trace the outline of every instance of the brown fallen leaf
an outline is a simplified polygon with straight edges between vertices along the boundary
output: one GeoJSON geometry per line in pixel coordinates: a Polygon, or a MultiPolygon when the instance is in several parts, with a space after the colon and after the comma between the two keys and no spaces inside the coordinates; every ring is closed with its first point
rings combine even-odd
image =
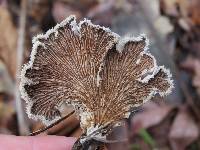
{"type": "Polygon", "coordinates": [[[74,7],[69,5],[69,4],[64,3],[60,1],[54,1],[53,4],[52,13],[54,18],[56,22],[61,22],[63,20],[67,17],[73,14],[74,15],[75,15],[78,20],[82,18],[82,14],[80,10],[74,7]]]}
{"type": "Polygon", "coordinates": [[[58,1],[64,2],[70,4],[74,6],[76,5],[80,7],[80,8],[87,7],[85,6],[89,7],[95,3],[97,3],[102,0],[60,0],[58,1]]]}
{"type": "Polygon", "coordinates": [[[0,60],[0,93],[5,93],[9,95],[12,95],[14,91],[14,83],[13,83],[11,78],[8,72],[7,68],[4,63],[0,60]]]}
{"type": "Polygon", "coordinates": [[[11,134],[12,131],[11,130],[10,131],[8,127],[9,123],[12,119],[13,115],[15,112],[14,108],[13,107],[10,103],[5,103],[1,98],[0,101],[0,133],[9,134],[11,134]]]}
{"type": "Polygon", "coordinates": [[[37,23],[41,23],[45,16],[46,17],[48,15],[50,8],[50,2],[47,0],[37,1],[39,0],[34,0],[30,2],[29,5],[30,6],[28,10],[28,15],[34,19],[37,23]]]}
{"type": "Polygon", "coordinates": [[[192,115],[191,115],[186,107],[181,107],[180,110],[173,123],[171,129],[169,133],[169,138],[170,144],[173,150],[184,150],[189,145],[197,139],[199,135],[199,130],[197,125],[193,119],[192,115]]]}
{"type": "Polygon", "coordinates": [[[13,107],[11,105],[7,104],[6,104],[2,101],[0,101],[0,121],[1,125],[4,124],[5,120],[6,120],[11,116],[13,116],[11,115],[15,112],[13,107]]]}
{"type": "Polygon", "coordinates": [[[160,2],[161,6],[161,10],[165,15],[173,17],[177,17],[176,18],[180,26],[181,27],[186,30],[191,30],[189,29],[193,26],[197,26],[200,25],[200,13],[199,9],[200,5],[200,1],[198,0],[165,0],[161,0],[160,2]]]}
{"type": "Polygon", "coordinates": [[[160,5],[161,9],[165,14],[170,16],[177,17],[179,16],[179,13],[176,7],[177,0],[160,0],[160,5]]]}
{"type": "Polygon", "coordinates": [[[168,140],[168,136],[167,136],[171,128],[171,123],[172,125],[173,120],[177,113],[177,109],[176,107],[171,111],[170,111],[166,117],[158,124],[152,127],[151,127],[147,130],[152,137],[155,142],[155,145],[157,149],[161,149],[162,150],[167,149],[165,150],[169,149],[168,150],[170,149],[169,141],[168,140]]]}
{"type": "Polygon", "coordinates": [[[194,6],[191,8],[192,14],[191,12],[191,16],[192,20],[195,25],[200,25],[200,16],[199,18],[200,14],[200,10],[199,12],[200,5],[200,1],[197,1],[197,3],[192,5],[194,6]]]}
{"type": "Polygon", "coordinates": [[[88,18],[92,19],[95,24],[100,24],[106,26],[110,26],[111,24],[112,18],[114,14],[114,5],[115,1],[113,0],[107,0],[109,1],[104,1],[96,5],[95,5],[89,9],[86,15],[88,18]]]}
{"type": "Polygon", "coordinates": [[[181,16],[187,20],[189,24],[191,23],[192,25],[196,25],[196,26],[200,25],[200,17],[199,19],[200,13],[199,9],[200,7],[200,1],[198,0],[177,0],[178,5],[180,9],[181,16]]]}
{"type": "Polygon", "coordinates": [[[181,64],[180,66],[184,69],[185,69],[192,72],[193,74],[192,80],[192,84],[196,89],[198,95],[200,95],[200,60],[191,56],[188,56],[186,60],[182,63],[181,64]]]}
{"type": "Polygon", "coordinates": [[[131,3],[127,0],[108,0],[106,1],[99,1],[99,3],[95,5],[88,10],[86,14],[87,17],[93,20],[94,23],[99,24],[106,26],[111,26],[113,17],[119,12],[126,12],[126,14],[130,14],[133,9],[133,7],[131,3]]]}
{"type": "Polygon", "coordinates": [[[82,133],[82,129],[80,127],[78,128],[69,135],[70,137],[74,137],[79,138],[80,137],[82,133]]]}
{"type": "Polygon", "coordinates": [[[5,64],[7,68],[9,73],[12,77],[13,79],[15,78],[16,70],[16,55],[17,37],[17,32],[16,28],[13,24],[10,13],[9,12],[6,7],[2,6],[0,6],[0,34],[1,32],[0,39],[0,58],[5,64]]]}
{"type": "Polygon", "coordinates": [[[166,104],[158,105],[153,102],[152,102],[145,104],[144,111],[136,114],[135,115],[132,119],[132,128],[133,134],[135,134],[139,132],[141,128],[148,128],[156,125],[160,123],[168,114],[173,108],[172,106],[166,104]],[[149,109],[148,107],[149,104],[149,109]]]}
{"type": "Polygon", "coordinates": [[[120,142],[107,144],[108,145],[108,149],[115,150],[121,150],[123,149],[128,150],[129,148],[129,144],[130,146],[129,140],[127,140],[129,135],[128,136],[129,132],[128,129],[128,125],[127,123],[122,121],[121,123],[124,125],[115,128],[109,135],[107,139],[111,140],[115,140],[120,142]]]}

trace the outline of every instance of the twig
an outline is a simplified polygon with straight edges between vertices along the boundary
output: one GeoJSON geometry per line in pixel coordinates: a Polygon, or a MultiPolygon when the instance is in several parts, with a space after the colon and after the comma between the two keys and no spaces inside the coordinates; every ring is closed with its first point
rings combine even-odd
{"type": "Polygon", "coordinates": [[[18,35],[17,52],[17,62],[16,79],[15,93],[16,105],[16,109],[18,121],[19,133],[21,135],[27,135],[29,132],[29,130],[24,118],[24,112],[22,106],[22,102],[20,96],[19,87],[18,87],[20,80],[18,76],[19,76],[21,69],[22,64],[23,62],[24,46],[25,32],[26,22],[27,4],[27,0],[21,0],[21,8],[20,13],[19,28],[18,35]]]}
{"type": "Polygon", "coordinates": [[[44,128],[37,131],[31,133],[30,136],[38,135],[39,134],[53,127],[58,124],[62,121],[71,116],[75,111],[73,111],[71,112],[65,116],[55,122],[48,126],[44,128]]]}

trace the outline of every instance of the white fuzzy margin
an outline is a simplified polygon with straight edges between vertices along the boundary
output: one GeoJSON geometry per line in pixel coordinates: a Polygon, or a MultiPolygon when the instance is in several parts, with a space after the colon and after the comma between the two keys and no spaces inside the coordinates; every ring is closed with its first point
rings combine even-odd
{"type": "MultiPolygon", "coordinates": [[[[133,107],[138,107],[142,105],[150,100],[157,94],[159,94],[161,97],[169,95],[172,91],[173,87],[174,89],[174,84],[172,78],[171,78],[172,76],[169,70],[170,69],[167,69],[163,66],[158,66],[158,72],[160,69],[167,74],[167,76],[164,80],[168,81],[169,85],[170,85],[168,89],[167,90],[163,92],[159,91],[159,89],[155,88],[153,88],[150,94],[146,97],[144,97],[143,102],[141,104],[137,104],[131,105],[131,107],[129,109],[133,107]]],[[[128,112],[125,114],[125,118],[129,118],[129,117],[131,113],[132,112],[128,112]]]]}
{"type": "Polygon", "coordinates": [[[133,41],[131,42],[137,42],[145,40],[145,46],[144,51],[147,51],[149,48],[149,40],[144,33],[142,34],[141,34],[138,36],[137,37],[133,36],[126,36],[121,38],[116,46],[116,48],[118,52],[122,52],[126,43],[129,42],[133,41]]]}
{"type": "MultiPolygon", "coordinates": [[[[23,66],[20,77],[21,79],[21,81],[19,87],[21,93],[21,97],[24,99],[27,104],[26,111],[28,115],[28,117],[33,119],[37,121],[37,120],[41,120],[45,125],[49,125],[61,118],[59,117],[54,118],[56,119],[50,120],[46,120],[44,116],[40,115],[35,115],[31,113],[31,107],[33,106],[33,102],[29,97],[24,87],[26,85],[34,84],[31,80],[25,77],[25,76],[27,69],[33,68],[32,67],[34,62],[38,47],[41,46],[45,48],[45,45],[39,41],[41,40],[39,39],[48,39],[48,37],[52,34],[54,34],[56,38],[58,34],[58,29],[65,26],[65,25],[71,21],[72,30],[77,36],[81,36],[80,33],[80,29],[83,23],[87,23],[90,26],[92,26],[96,28],[100,28],[104,30],[109,33],[115,37],[115,42],[117,42],[119,38],[119,35],[113,32],[108,28],[102,27],[101,26],[92,24],[90,20],[85,19],[82,21],[77,25],[76,21],[76,17],[73,15],[72,15],[68,17],[60,23],[58,24],[53,28],[49,30],[44,34],[40,34],[35,37],[34,37],[32,41],[33,45],[31,53],[29,62],[23,66]]],[[[110,44],[109,46],[111,46],[110,44]]],[[[76,105],[75,103],[74,105],[76,105]]],[[[103,61],[103,58],[102,59],[103,61]]]]}
{"type": "MultiPolygon", "coordinates": [[[[120,39],[118,44],[116,46],[117,51],[121,53],[123,52],[125,44],[128,42],[136,42],[140,41],[145,40],[145,44],[144,51],[140,53],[140,57],[137,61],[136,59],[136,64],[139,64],[140,60],[140,59],[144,54],[149,56],[153,59],[154,65],[151,69],[147,70],[144,70],[142,74],[143,75],[146,73],[150,73],[152,74],[148,75],[142,79],[141,78],[137,79],[139,81],[143,83],[148,83],[150,79],[154,78],[154,77],[161,69],[165,74],[166,72],[167,77],[163,80],[167,80],[169,84],[170,85],[168,89],[164,92],[158,91],[160,90],[156,88],[152,89],[152,91],[149,95],[148,97],[144,97],[143,103],[141,104],[137,104],[130,106],[133,107],[138,107],[150,100],[155,94],[159,94],[161,96],[165,96],[171,93],[171,92],[174,87],[173,81],[172,78],[171,80],[172,76],[170,72],[170,71],[163,66],[158,66],[155,57],[148,51],[149,47],[149,41],[145,34],[142,34],[136,37],[132,36],[127,36],[123,38],[120,39]]],[[[127,112],[125,115],[126,119],[127,118],[130,116],[130,112],[127,112]]]]}

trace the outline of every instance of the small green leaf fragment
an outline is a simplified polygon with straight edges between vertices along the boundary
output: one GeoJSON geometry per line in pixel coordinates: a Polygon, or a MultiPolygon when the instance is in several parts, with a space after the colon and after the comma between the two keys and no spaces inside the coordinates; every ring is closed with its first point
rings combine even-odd
{"type": "Polygon", "coordinates": [[[148,132],[146,129],[142,128],[141,130],[140,128],[139,134],[142,138],[144,141],[146,143],[152,147],[152,148],[155,147],[155,142],[153,138],[148,132]]]}

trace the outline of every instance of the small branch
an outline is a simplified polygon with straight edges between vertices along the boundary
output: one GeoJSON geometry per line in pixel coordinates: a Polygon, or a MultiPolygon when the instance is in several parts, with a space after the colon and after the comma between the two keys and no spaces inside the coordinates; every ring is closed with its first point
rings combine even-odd
{"type": "Polygon", "coordinates": [[[39,134],[53,127],[61,122],[72,115],[75,111],[73,111],[71,112],[65,116],[55,122],[48,126],[44,128],[37,131],[31,133],[30,136],[34,136],[39,134]]]}
{"type": "Polygon", "coordinates": [[[18,35],[17,52],[17,61],[16,80],[15,90],[16,108],[17,116],[18,120],[19,134],[22,135],[27,135],[29,132],[29,130],[24,118],[24,113],[22,105],[22,103],[19,90],[19,83],[20,81],[19,76],[21,69],[21,68],[23,61],[24,48],[25,42],[24,43],[25,35],[26,20],[27,6],[27,0],[21,0],[21,8],[20,13],[19,28],[18,35]]]}

